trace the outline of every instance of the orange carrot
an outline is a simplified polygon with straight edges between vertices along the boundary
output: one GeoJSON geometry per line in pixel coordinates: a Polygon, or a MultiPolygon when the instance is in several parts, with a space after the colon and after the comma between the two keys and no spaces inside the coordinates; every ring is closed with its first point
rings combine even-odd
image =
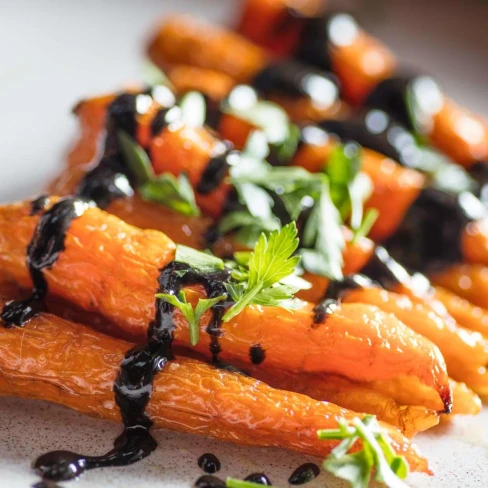
{"type": "MultiPolygon", "coordinates": [[[[250,306],[232,320],[222,325],[222,360],[237,360],[250,363],[249,346],[258,343],[266,350],[266,364],[270,367],[285,368],[291,371],[325,372],[343,375],[359,381],[382,380],[408,374],[439,393],[439,411],[450,403],[450,393],[444,361],[437,347],[405,326],[392,315],[385,314],[375,307],[358,304],[344,304],[321,325],[313,324],[312,304],[304,303],[301,308],[290,312],[279,308],[250,306]],[[289,344],[294,344],[293,350],[289,350],[289,344]]],[[[72,223],[65,240],[66,248],[54,266],[44,273],[51,293],[75,304],[83,309],[99,313],[131,338],[143,338],[154,313],[154,297],[159,270],[174,258],[174,245],[165,235],[155,231],[143,231],[127,224],[115,217],[95,208],[91,208],[72,223]]],[[[11,275],[23,286],[29,286],[30,279],[26,268],[24,251],[38,221],[39,216],[29,216],[29,204],[2,206],[0,213],[0,228],[3,238],[0,242],[0,269],[11,275]],[[15,221],[16,235],[6,231],[15,221]]],[[[177,310],[175,314],[175,344],[189,344],[189,332],[186,320],[177,310]]],[[[201,321],[201,339],[196,350],[209,356],[210,337],[205,333],[208,314],[201,321]]],[[[203,295],[198,290],[187,289],[187,298],[191,303],[203,295]]]]}

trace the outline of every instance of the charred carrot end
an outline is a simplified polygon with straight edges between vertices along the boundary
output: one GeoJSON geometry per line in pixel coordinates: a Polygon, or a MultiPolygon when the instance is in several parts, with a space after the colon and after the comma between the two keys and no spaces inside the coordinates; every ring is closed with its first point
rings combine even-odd
{"type": "Polygon", "coordinates": [[[462,251],[465,261],[475,263],[482,264],[486,266],[488,265],[488,220],[480,220],[482,221],[473,222],[468,225],[463,233],[461,247],[462,245],[462,251]]]}
{"type": "Polygon", "coordinates": [[[150,43],[148,49],[149,56],[155,64],[163,68],[167,65],[183,64],[222,72],[239,82],[245,82],[249,80],[267,64],[267,56],[260,48],[233,32],[198,21],[190,17],[182,16],[174,16],[165,20],[150,43]]]}
{"type": "Polygon", "coordinates": [[[165,72],[177,93],[183,94],[189,91],[198,91],[203,93],[208,96],[213,100],[218,101],[222,100],[231,90],[235,84],[235,80],[224,73],[210,69],[205,69],[184,65],[179,65],[168,68],[165,72]]]}
{"type": "Polygon", "coordinates": [[[412,437],[417,433],[431,428],[439,423],[439,417],[436,412],[422,406],[409,405],[403,406],[398,404],[390,397],[380,392],[375,391],[360,383],[354,382],[343,377],[331,375],[297,375],[287,372],[275,370],[267,370],[254,366],[246,369],[252,376],[257,378],[276,388],[297,392],[318,400],[331,402],[349,409],[375,415],[381,420],[397,428],[408,437],[412,437]]]}
{"type": "Polygon", "coordinates": [[[217,217],[221,214],[225,199],[230,189],[227,183],[220,184],[225,176],[226,167],[225,160],[228,149],[224,143],[216,138],[203,127],[191,127],[179,124],[172,124],[167,127],[157,136],[152,139],[150,147],[151,160],[156,174],[169,172],[177,176],[183,173],[187,175],[192,186],[196,189],[198,206],[208,215],[212,217],[217,217]],[[224,171],[215,188],[208,192],[198,191],[201,184],[206,184],[205,172],[211,162],[218,163],[209,178],[214,179],[217,173],[224,171]]]}
{"type": "MultiPolygon", "coordinates": [[[[171,362],[156,376],[153,392],[147,410],[156,427],[201,434],[246,445],[255,445],[284,447],[313,455],[325,456],[335,443],[318,441],[316,434],[317,429],[336,427],[339,418],[350,419],[358,415],[329,403],[315,401],[303,395],[275,390],[256,380],[217,369],[194,360],[182,358],[171,362]],[[260,425],[260,436],[255,435],[256,424],[260,425]]],[[[120,422],[120,414],[114,400],[113,383],[124,355],[132,346],[127,343],[92,331],[83,326],[69,322],[48,314],[42,314],[21,330],[0,327],[0,393],[56,402],[88,414],[120,422]]],[[[428,472],[428,465],[407,439],[394,429],[383,425],[392,437],[399,452],[406,455],[412,470],[428,472]]]]}
{"type": "MultiPolygon", "coordinates": [[[[260,344],[266,352],[266,365],[293,371],[324,372],[342,375],[360,381],[368,381],[394,378],[401,375],[410,375],[418,382],[437,392],[442,404],[447,408],[450,402],[450,391],[444,361],[437,347],[405,326],[392,315],[385,314],[375,307],[361,304],[346,304],[328,317],[324,324],[316,324],[313,320],[313,305],[305,303],[299,310],[288,311],[277,307],[250,306],[229,322],[222,324],[220,341],[222,361],[238,359],[250,364],[249,345],[260,344]],[[290,353],[289,343],[296,345],[290,353]]],[[[142,231],[96,208],[91,208],[73,222],[67,233],[65,249],[52,269],[44,272],[51,294],[76,304],[86,310],[99,313],[115,325],[122,334],[139,340],[145,337],[147,328],[154,315],[154,297],[159,270],[174,258],[174,244],[164,235],[155,231],[142,231]]],[[[25,250],[40,217],[29,217],[29,204],[7,206],[0,208],[0,230],[4,236],[0,243],[0,268],[11,274],[24,286],[30,286],[25,260],[25,250]],[[8,232],[14,222],[18,230],[15,236],[8,232]]],[[[184,346],[189,344],[188,323],[177,310],[174,317],[176,326],[175,343],[184,346]]],[[[201,337],[197,349],[204,354],[209,354],[210,337],[206,332],[209,316],[205,315],[201,322],[201,337]]],[[[188,288],[186,298],[194,304],[203,294],[188,288]]]]}
{"type": "Polygon", "coordinates": [[[433,117],[432,131],[428,134],[433,144],[463,166],[468,167],[478,161],[486,160],[488,157],[488,123],[480,117],[461,107],[451,100],[445,98],[442,107],[433,117]]]}
{"type": "MultiPolygon", "coordinates": [[[[418,195],[425,182],[425,177],[417,171],[408,168],[404,168],[390,159],[374,151],[363,148],[361,152],[361,170],[370,177],[373,185],[373,192],[365,205],[369,208],[376,208],[379,212],[379,216],[372,229],[370,234],[373,240],[380,241],[392,235],[402,220],[408,209],[418,195]]],[[[334,139],[330,138],[318,144],[304,144],[293,160],[293,164],[301,166],[311,172],[321,171],[330,155],[333,148],[337,143],[334,139]]]]}
{"type": "Polygon", "coordinates": [[[365,303],[374,304],[384,311],[392,313],[410,328],[429,339],[437,345],[445,358],[450,374],[454,374],[460,364],[464,368],[473,368],[477,366],[483,366],[488,363],[488,341],[480,333],[461,328],[452,320],[448,322],[437,315],[428,307],[418,303],[413,303],[407,296],[401,295],[378,288],[363,288],[349,291],[344,298],[344,303],[365,303]]]}

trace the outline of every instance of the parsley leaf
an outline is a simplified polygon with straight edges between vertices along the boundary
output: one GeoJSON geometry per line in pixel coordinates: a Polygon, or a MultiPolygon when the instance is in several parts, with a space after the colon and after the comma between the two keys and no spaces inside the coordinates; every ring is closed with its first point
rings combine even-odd
{"type": "Polygon", "coordinates": [[[210,299],[199,299],[199,300],[194,310],[192,305],[186,301],[185,293],[181,290],[177,297],[176,295],[165,293],[160,293],[156,294],[156,297],[167,302],[181,310],[188,322],[189,327],[190,343],[192,347],[198,344],[200,327],[199,325],[202,315],[220,301],[225,300],[226,296],[220,296],[210,299]]]}
{"type": "Polygon", "coordinates": [[[145,200],[162,204],[187,216],[197,216],[201,214],[196,204],[193,189],[186,174],[182,173],[177,177],[170,173],[164,173],[155,177],[138,188],[141,197],[145,200]]]}
{"type": "Polygon", "coordinates": [[[212,272],[222,270],[224,269],[224,264],[223,260],[211,254],[204,252],[179,244],[176,245],[175,260],[176,262],[180,262],[188,264],[193,268],[202,273],[212,272]]]}
{"type": "Polygon", "coordinates": [[[185,215],[192,216],[198,216],[200,213],[195,201],[195,197],[193,189],[186,175],[182,173],[177,177],[170,173],[165,173],[155,176],[149,157],[142,147],[129,135],[120,129],[117,134],[121,151],[128,168],[136,182],[141,197],[145,200],[162,204],[185,215]]]}
{"type": "Polygon", "coordinates": [[[367,488],[371,478],[372,470],[375,470],[375,480],[384,483],[390,488],[408,488],[402,480],[408,475],[408,465],[404,457],[396,455],[390,443],[388,436],[384,433],[373,415],[367,415],[363,419],[355,418],[349,423],[344,420],[339,420],[339,429],[318,430],[318,438],[324,440],[342,440],[340,444],[334,448],[329,456],[324,462],[323,467],[336,476],[350,482],[352,488],[367,488]],[[358,440],[361,440],[363,446],[362,450],[352,454],[347,454],[358,440]]]}
{"type": "Polygon", "coordinates": [[[278,231],[271,232],[268,237],[263,232],[259,238],[254,250],[249,256],[247,265],[248,271],[247,278],[241,270],[241,283],[226,284],[228,293],[236,303],[224,315],[223,320],[227,322],[237,315],[249,304],[253,303],[278,305],[280,301],[291,298],[297,290],[293,287],[278,284],[281,280],[294,273],[301,257],[293,255],[298,246],[298,242],[296,224],[292,222],[278,231]],[[274,285],[278,285],[271,289],[274,285]]]}

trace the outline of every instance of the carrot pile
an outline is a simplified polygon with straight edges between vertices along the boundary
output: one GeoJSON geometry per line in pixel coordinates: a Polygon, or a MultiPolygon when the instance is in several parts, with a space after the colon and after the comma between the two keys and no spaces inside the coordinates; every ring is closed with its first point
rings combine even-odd
{"type": "MultiPolygon", "coordinates": [[[[209,232],[224,219],[236,199],[236,188],[229,175],[233,158],[245,158],[249,136],[264,130],[274,166],[298,167],[315,176],[327,170],[335,150],[352,141],[359,149],[359,166],[372,185],[363,207],[379,212],[368,238],[343,225],[342,280],[305,270],[303,277],[313,285],[296,293],[301,302],[291,310],[253,303],[212,332],[213,308],[203,314],[198,324],[200,341],[193,343],[190,321],[180,309],[174,308],[169,329],[175,354],[162,355],[164,366],[155,376],[145,412],[154,426],[192,432],[247,445],[279,446],[322,457],[332,451],[338,441],[318,441],[318,429],[336,428],[340,420],[375,414],[393,441],[394,451],[407,457],[411,470],[429,472],[427,464],[408,439],[436,425],[444,414],[477,414],[488,391],[488,237],[483,204],[466,190],[455,197],[433,187],[433,176],[394,159],[385,145],[368,146],[355,131],[344,133],[332,128],[356,120],[359,109],[384,110],[408,134],[416,129],[394,103],[421,78],[402,79],[394,55],[346,14],[322,14],[321,1],[246,0],[235,32],[178,15],[165,20],[147,46],[150,59],[166,73],[173,87],[138,88],[84,100],[74,109],[80,125],[80,136],[68,155],[66,169],[48,189],[52,195],[39,210],[27,202],[0,206],[0,307],[5,309],[34,285],[33,300],[44,304],[19,330],[3,315],[5,327],[0,327],[0,393],[51,400],[91,415],[127,423],[114,387],[126,354],[134,344],[150,344],[162,305],[155,297],[163,271],[175,261],[177,244],[204,250],[209,244],[209,232]],[[418,267],[392,259],[383,245],[402,261],[402,233],[412,218],[439,220],[435,212],[450,211],[455,199],[476,199],[472,208],[455,215],[460,227],[441,245],[454,250],[437,266],[418,267]],[[37,250],[36,237],[60,197],[73,194],[96,202],[67,224],[58,257],[38,270],[29,253],[37,250]],[[300,133],[291,152],[284,158],[264,125],[233,106],[242,102],[241,94],[252,98],[246,109],[258,109],[268,103],[282,112],[285,126],[300,133]],[[192,212],[162,205],[142,192],[141,177],[172,186],[184,178],[194,198],[192,212]],[[204,94],[207,112],[204,124],[188,121],[183,114],[181,95],[195,90],[204,94]],[[148,163],[150,176],[134,174],[122,152],[121,131],[148,163]],[[42,273],[47,296],[37,295],[36,273],[42,273]],[[263,357],[257,362],[249,351],[258,345],[263,357]],[[418,208],[423,199],[434,198],[436,206],[418,208]],[[433,284],[418,271],[427,271],[433,284]]],[[[429,85],[437,97],[422,133],[431,143],[465,168],[488,160],[488,124],[448,99],[436,84],[429,85]],[[466,135],[460,124],[471,127],[478,139],[466,135]]],[[[214,255],[225,256],[246,249],[232,231],[211,240],[214,255]]],[[[191,283],[184,287],[188,305],[212,298],[205,287],[191,283]]],[[[43,250],[51,257],[54,240],[43,250]]]]}

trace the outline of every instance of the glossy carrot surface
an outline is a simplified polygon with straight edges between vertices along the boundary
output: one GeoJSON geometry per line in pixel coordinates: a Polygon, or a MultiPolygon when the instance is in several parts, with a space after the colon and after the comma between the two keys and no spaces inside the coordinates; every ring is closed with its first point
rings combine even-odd
{"type": "MultiPolygon", "coordinates": [[[[330,403],[314,401],[306,396],[273,389],[257,380],[221,370],[191,359],[180,358],[169,363],[155,379],[153,394],[146,409],[156,427],[209,436],[246,445],[283,447],[313,455],[325,456],[335,443],[319,441],[316,434],[317,429],[336,427],[338,418],[351,418],[358,415],[330,403]]],[[[81,412],[120,422],[120,414],[114,400],[113,385],[120,363],[131,344],[95,332],[85,327],[48,314],[41,314],[22,329],[0,327],[0,393],[60,403],[81,412]]],[[[427,463],[399,432],[383,424],[394,440],[394,447],[408,458],[414,470],[428,471],[427,463]]]]}
{"type": "MultiPolygon", "coordinates": [[[[260,343],[267,352],[266,365],[293,371],[324,372],[339,374],[361,381],[392,378],[405,373],[438,392],[440,410],[450,403],[450,393],[444,361],[437,347],[405,326],[392,315],[385,314],[375,307],[361,304],[345,304],[323,324],[313,324],[313,305],[305,302],[299,310],[289,311],[273,307],[250,306],[228,323],[223,324],[221,342],[223,360],[234,358],[249,363],[249,346],[260,343]],[[292,351],[288,344],[294,344],[292,351]]],[[[174,258],[174,244],[165,235],[155,231],[143,231],[127,224],[115,217],[92,207],[72,223],[65,240],[66,248],[52,268],[44,273],[51,293],[75,304],[83,309],[100,313],[129,337],[141,339],[145,336],[147,326],[153,317],[158,270],[174,258]]],[[[0,242],[0,267],[24,286],[28,286],[30,281],[25,262],[25,249],[39,218],[30,216],[27,203],[2,207],[0,211],[0,232],[5,236],[0,242]],[[17,230],[16,236],[3,232],[15,223],[17,230]]],[[[188,325],[178,311],[175,315],[175,343],[185,345],[189,342],[188,325]]],[[[202,334],[197,349],[208,355],[209,337],[205,332],[208,317],[204,316],[201,323],[202,334]]],[[[202,295],[198,291],[187,290],[187,298],[192,302],[202,295]]]]}

